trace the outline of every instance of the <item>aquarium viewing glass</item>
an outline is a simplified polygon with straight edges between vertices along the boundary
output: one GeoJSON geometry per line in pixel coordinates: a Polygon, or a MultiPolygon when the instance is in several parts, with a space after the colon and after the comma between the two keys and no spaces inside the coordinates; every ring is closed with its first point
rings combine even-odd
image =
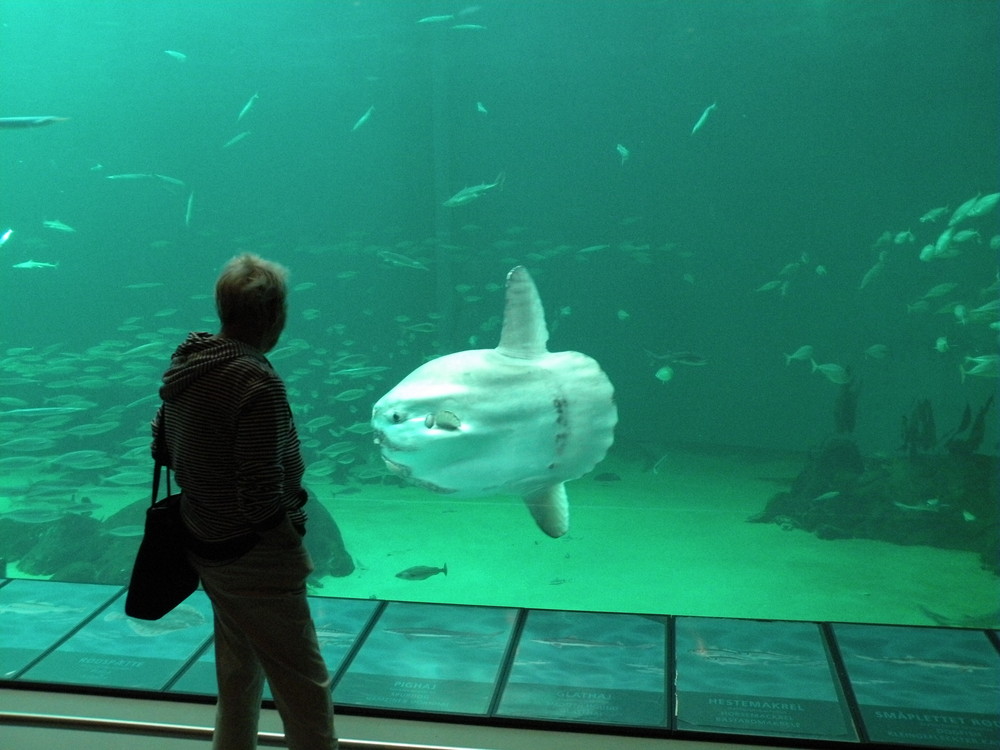
{"type": "MultiPolygon", "coordinates": [[[[6,578],[123,585],[139,541],[152,467],[149,426],[170,354],[190,330],[217,331],[212,289],[221,264],[241,251],[258,253],[291,269],[288,328],[269,358],[286,383],[307,466],[314,597],[493,606],[474,627],[500,634],[505,608],[845,623],[844,638],[865,641],[849,624],[999,627],[997,430],[1000,56],[1000,10],[987,0],[672,1],[256,2],[6,0],[0,10],[0,299],[0,553],[6,578]],[[419,415],[418,466],[436,437],[475,433],[486,445],[461,480],[482,487],[567,442],[592,455],[566,483],[570,520],[549,534],[517,492],[467,497],[406,483],[383,462],[371,421],[373,404],[433,357],[500,345],[508,272],[520,265],[536,285],[543,312],[529,309],[532,344],[507,354],[540,368],[552,352],[576,351],[597,363],[615,392],[591,412],[572,411],[594,394],[577,379],[583,360],[553,365],[545,396],[502,374],[462,401],[419,415]]],[[[819,647],[814,630],[793,633],[804,654],[819,647]]],[[[515,715],[535,687],[500,706],[515,715]]],[[[208,616],[200,599],[189,616],[208,616]]]]}

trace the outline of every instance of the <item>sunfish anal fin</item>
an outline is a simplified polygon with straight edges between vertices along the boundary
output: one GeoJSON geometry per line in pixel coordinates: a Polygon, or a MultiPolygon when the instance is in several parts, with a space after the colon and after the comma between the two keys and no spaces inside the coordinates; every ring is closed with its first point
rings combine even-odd
{"type": "Polygon", "coordinates": [[[551,537],[557,538],[565,534],[569,527],[569,507],[564,483],[558,483],[524,496],[524,501],[539,527],[551,537]]]}
{"type": "Polygon", "coordinates": [[[548,333],[541,301],[534,283],[524,266],[517,266],[507,274],[506,297],[503,325],[497,351],[504,355],[517,358],[530,358],[539,357],[547,352],[548,333]]]}

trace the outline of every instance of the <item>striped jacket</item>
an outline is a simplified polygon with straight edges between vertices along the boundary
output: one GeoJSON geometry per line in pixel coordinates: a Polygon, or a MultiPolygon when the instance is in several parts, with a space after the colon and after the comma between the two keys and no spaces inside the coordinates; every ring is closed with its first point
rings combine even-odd
{"type": "Polygon", "coordinates": [[[299,442],[283,382],[261,352],[241,342],[205,333],[191,333],[174,353],[159,393],[164,403],[153,420],[154,454],[160,429],[164,429],[166,460],[183,492],[181,514],[188,528],[197,541],[213,543],[223,558],[227,549],[240,554],[254,545],[258,533],[274,528],[287,516],[304,534],[306,494],[301,484],[304,468],[299,442]]]}

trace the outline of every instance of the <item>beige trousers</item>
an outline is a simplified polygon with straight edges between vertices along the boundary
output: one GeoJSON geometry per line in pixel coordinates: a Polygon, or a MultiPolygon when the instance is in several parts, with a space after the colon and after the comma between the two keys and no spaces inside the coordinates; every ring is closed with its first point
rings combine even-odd
{"type": "Polygon", "coordinates": [[[258,545],[238,560],[221,565],[191,556],[213,606],[216,662],[219,696],[212,750],[253,750],[257,745],[258,724],[265,675],[283,723],[289,750],[337,750],[329,674],[321,655],[306,597],[305,580],[314,567],[294,527],[287,520],[275,530],[266,533],[258,545]]]}

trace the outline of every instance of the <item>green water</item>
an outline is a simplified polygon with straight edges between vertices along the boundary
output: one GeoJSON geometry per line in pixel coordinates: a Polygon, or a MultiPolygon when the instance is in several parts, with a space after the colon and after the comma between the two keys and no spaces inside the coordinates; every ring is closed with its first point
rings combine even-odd
{"type": "MultiPolygon", "coordinates": [[[[941,436],[996,391],[996,375],[961,374],[997,351],[996,310],[976,311],[997,298],[997,209],[955,225],[977,233],[930,262],[918,259],[963,201],[999,190],[1000,9],[986,1],[826,2],[489,2],[466,6],[425,2],[7,2],[0,9],[0,116],[51,115],[70,119],[35,128],[0,130],[0,232],[14,230],[0,249],[0,519],[43,528],[70,513],[103,519],[146,492],[148,424],[169,353],[189,330],[214,330],[211,288],[221,264],[240,251],[255,251],[292,269],[291,320],[272,360],[288,385],[315,492],[337,519],[357,569],[347,578],[322,578],[318,592],[343,596],[746,617],[928,623],[927,610],[955,620],[995,610],[997,580],[970,551],[856,539],[822,540],[803,531],[745,523],[804,468],[807,454],[833,433],[838,384],[789,355],[808,343],[818,365],[838,365],[860,386],[854,438],[865,457],[899,456],[901,420],[919,399],[931,399],[941,436]],[[571,482],[572,532],[558,541],[542,536],[516,497],[456,502],[387,481],[366,427],[372,403],[429,356],[497,344],[506,271],[518,263],[530,268],[545,306],[552,350],[580,350],[599,361],[614,385],[620,418],[611,455],[594,473],[614,472],[621,480],[571,482]],[[448,563],[450,573],[415,582],[395,578],[403,568],[448,563]],[[465,187],[490,184],[503,181],[458,206],[442,205],[465,187]],[[919,221],[932,208],[946,208],[936,221],[919,221]]],[[[992,411],[979,451],[997,454],[996,418],[992,411]]],[[[127,525],[101,532],[128,539],[127,525]]],[[[20,553],[6,549],[11,574],[20,553]]]]}

